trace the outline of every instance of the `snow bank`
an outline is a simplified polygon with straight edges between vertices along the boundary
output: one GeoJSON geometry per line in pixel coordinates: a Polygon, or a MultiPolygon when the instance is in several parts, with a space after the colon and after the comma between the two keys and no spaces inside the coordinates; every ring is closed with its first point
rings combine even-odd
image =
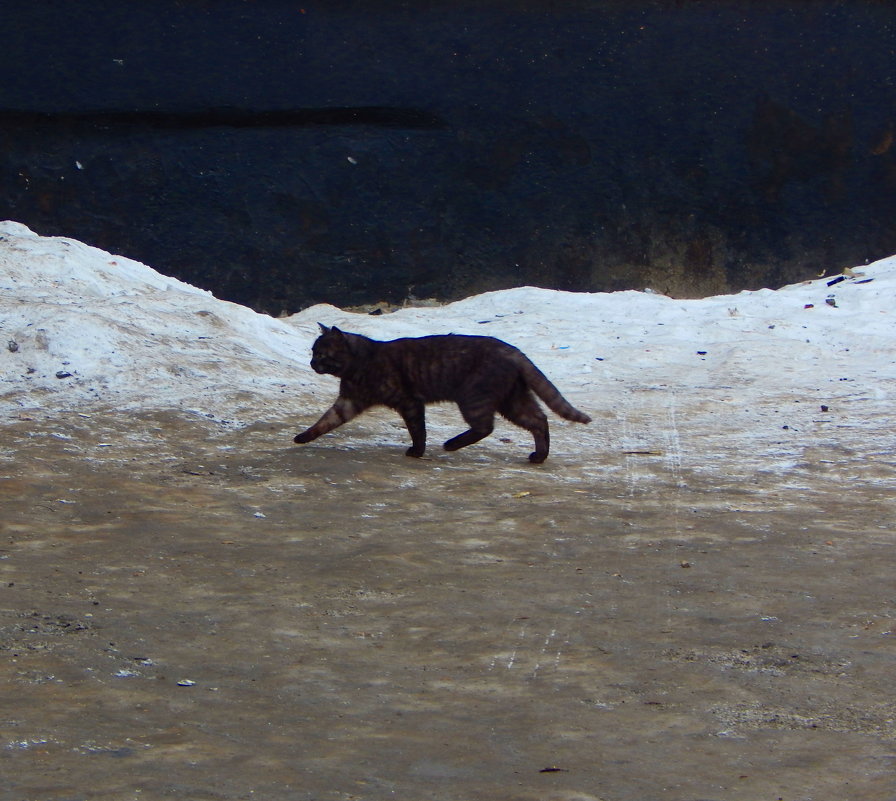
{"type": "Polygon", "coordinates": [[[68,239],[39,237],[18,223],[0,223],[0,333],[2,368],[0,375],[0,407],[7,415],[17,407],[43,406],[69,408],[98,405],[122,408],[175,407],[231,410],[253,400],[271,398],[304,387],[310,370],[303,367],[308,336],[301,328],[214,298],[211,293],[162,275],[146,265],[68,239]]]}
{"type": "Polygon", "coordinates": [[[0,223],[0,413],[5,419],[24,409],[149,408],[191,409],[219,418],[250,419],[294,413],[310,403],[316,414],[335,396],[336,380],[314,374],[307,365],[318,321],[383,339],[447,332],[494,335],[521,347],[578,407],[608,413],[638,389],[664,389],[679,397],[722,393],[741,402],[785,391],[820,398],[842,393],[846,381],[852,394],[883,401],[890,396],[896,377],[893,307],[896,296],[896,257],[794,286],[697,300],[677,300],[647,292],[581,294],[526,288],[487,293],[437,308],[409,308],[381,316],[354,314],[321,304],[286,319],[272,319],[159,273],[145,265],[65,238],[41,237],[16,222],[0,223]]]}

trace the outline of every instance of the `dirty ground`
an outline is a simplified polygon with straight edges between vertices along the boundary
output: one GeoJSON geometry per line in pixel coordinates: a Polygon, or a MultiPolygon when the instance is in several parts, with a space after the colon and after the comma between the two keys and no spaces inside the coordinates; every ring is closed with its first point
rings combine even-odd
{"type": "MultiPolygon", "coordinates": [[[[622,422],[645,433],[623,440],[609,430],[602,446],[579,448],[576,426],[553,423],[554,451],[545,466],[530,467],[525,436],[506,427],[476,447],[445,455],[434,442],[424,460],[406,459],[404,435],[392,419],[372,417],[308,446],[292,446],[297,420],[276,420],[240,427],[181,412],[23,414],[0,429],[0,798],[21,801],[164,799],[216,800],[495,799],[510,801],[801,801],[896,798],[896,591],[893,552],[892,451],[861,447],[862,436],[811,439],[775,424],[745,463],[721,430],[701,426],[697,415],[676,427],[646,404],[622,422]]],[[[888,419],[871,421],[885,435],[888,419]]]]}

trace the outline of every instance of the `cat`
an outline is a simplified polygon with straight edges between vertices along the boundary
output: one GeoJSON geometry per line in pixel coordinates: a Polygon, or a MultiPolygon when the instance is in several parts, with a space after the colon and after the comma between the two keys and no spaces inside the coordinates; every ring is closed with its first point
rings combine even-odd
{"type": "Polygon", "coordinates": [[[449,334],[381,341],[320,324],[321,333],[312,346],[311,366],[318,374],[331,374],[341,379],[339,397],[314,425],[294,437],[294,443],[307,443],[343,424],[375,405],[384,405],[400,413],[413,440],[407,456],[422,457],[426,447],[425,403],[455,401],[470,429],[444,442],[444,450],[453,451],[479,441],[493,432],[495,412],[532,433],[536,445],[528,460],[536,464],[544,462],[549,452],[548,421],[533,392],[562,418],[588,424],[591,418],[568,403],[544,374],[516,347],[493,337],[449,334]]]}

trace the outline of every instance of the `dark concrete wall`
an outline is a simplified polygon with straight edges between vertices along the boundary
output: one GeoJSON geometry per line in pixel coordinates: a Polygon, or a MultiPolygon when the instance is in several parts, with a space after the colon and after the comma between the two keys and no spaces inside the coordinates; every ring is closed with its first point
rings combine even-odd
{"type": "Polygon", "coordinates": [[[588,291],[650,286],[673,294],[694,295],[781,283],[896,252],[896,8],[885,2],[642,2],[295,2],[288,0],[43,0],[37,3],[4,3],[4,40],[0,55],[0,217],[21,220],[41,233],[69,235],[136,258],[225,297],[274,313],[324,301],[343,304],[432,296],[454,298],[485,289],[527,284],[588,291]]]}

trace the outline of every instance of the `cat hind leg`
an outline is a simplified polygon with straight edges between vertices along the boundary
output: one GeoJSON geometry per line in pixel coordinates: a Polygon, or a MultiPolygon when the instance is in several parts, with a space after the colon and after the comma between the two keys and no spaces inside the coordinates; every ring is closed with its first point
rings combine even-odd
{"type": "Polygon", "coordinates": [[[514,424],[529,431],[534,437],[535,450],[529,456],[529,461],[534,464],[540,464],[548,457],[550,440],[548,422],[546,416],[533,395],[527,388],[518,387],[498,409],[499,413],[514,424]]]}
{"type": "Polygon", "coordinates": [[[494,428],[494,409],[488,406],[468,404],[461,402],[457,402],[461,412],[470,429],[446,441],[443,446],[446,451],[454,451],[475,443],[490,435],[494,428]]]}

